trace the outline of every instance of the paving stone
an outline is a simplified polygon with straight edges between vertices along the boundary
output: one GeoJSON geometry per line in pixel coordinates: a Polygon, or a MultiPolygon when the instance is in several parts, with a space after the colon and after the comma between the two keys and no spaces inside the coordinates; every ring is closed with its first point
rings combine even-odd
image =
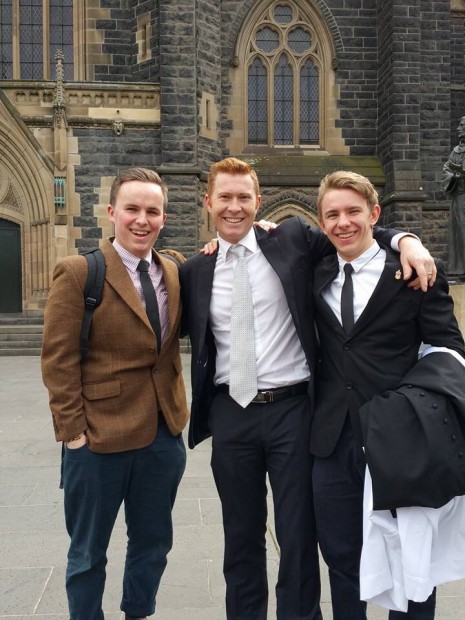
{"type": "MultiPolygon", "coordinates": [[[[41,382],[39,359],[32,357],[0,358],[0,541],[0,619],[31,620],[68,620],[64,576],[69,539],[65,528],[63,510],[63,492],[58,487],[59,477],[60,445],[55,442],[49,417],[47,393],[41,382]]],[[[179,489],[174,511],[174,543],[159,593],[156,618],[160,620],[224,620],[223,535],[221,509],[210,468],[211,441],[207,440],[193,451],[188,451],[187,469],[179,489]]],[[[124,616],[119,610],[123,569],[126,550],[126,529],[123,510],[119,511],[108,551],[107,581],[104,599],[105,620],[121,620],[124,616]]],[[[460,620],[465,606],[465,580],[439,587],[436,620],[460,620]]],[[[279,568],[278,553],[275,542],[272,496],[268,495],[269,516],[267,536],[268,570],[270,589],[269,620],[276,618],[275,585],[279,568]]],[[[329,586],[326,567],[321,560],[322,584],[322,609],[325,620],[332,620],[329,586]]],[[[387,620],[388,611],[369,606],[368,620],[387,620]]],[[[184,355],[184,372],[189,385],[189,356],[184,355]]]]}

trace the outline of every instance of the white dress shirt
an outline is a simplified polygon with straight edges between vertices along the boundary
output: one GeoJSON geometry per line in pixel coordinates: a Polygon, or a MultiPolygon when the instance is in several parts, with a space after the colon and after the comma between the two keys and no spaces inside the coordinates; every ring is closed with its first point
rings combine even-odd
{"type": "MultiPolygon", "coordinates": [[[[253,228],[239,243],[247,248],[245,253],[254,309],[254,326],[258,389],[264,389],[286,386],[309,380],[310,372],[302,347],[293,322],[281,282],[260,249],[253,228]]],[[[232,244],[218,237],[219,245],[214,275],[209,315],[209,321],[215,339],[217,351],[215,384],[229,384],[230,323],[233,276],[236,259],[228,250],[232,244]]]]}
{"type": "MultiPolygon", "coordinates": [[[[386,253],[374,240],[372,246],[360,256],[352,261],[351,264],[354,270],[352,276],[354,295],[354,320],[357,321],[367,304],[376,287],[385,265],[386,253]]],[[[344,271],[344,267],[347,261],[343,260],[338,254],[339,269],[338,276],[322,293],[323,297],[342,324],[341,315],[341,295],[345,277],[344,271]]]]}

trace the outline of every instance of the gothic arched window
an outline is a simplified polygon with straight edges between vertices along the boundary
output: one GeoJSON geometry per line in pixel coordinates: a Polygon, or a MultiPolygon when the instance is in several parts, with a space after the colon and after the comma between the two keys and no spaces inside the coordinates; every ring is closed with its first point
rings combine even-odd
{"type": "Polygon", "coordinates": [[[282,146],[287,145],[318,145],[320,141],[320,100],[321,54],[318,36],[312,26],[302,13],[297,4],[284,0],[278,0],[267,7],[260,16],[250,34],[246,57],[247,77],[247,143],[251,145],[282,146]]]}
{"type": "Polygon", "coordinates": [[[55,54],[58,49],[62,49],[64,56],[64,76],[66,80],[74,80],[74,42],[73,19],[73,0],[1,0],[0,7],[0,79],[44,80],[55,79],[55,54]],[[18,33],[17,37],[13,36],[14,31],[18,33]]]}

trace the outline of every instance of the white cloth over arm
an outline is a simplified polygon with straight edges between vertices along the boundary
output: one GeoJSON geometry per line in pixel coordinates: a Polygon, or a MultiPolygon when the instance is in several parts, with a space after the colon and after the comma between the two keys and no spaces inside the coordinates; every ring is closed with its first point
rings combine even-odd
{"type": "MultiPolygon", "coordinates": [[[[437,585],[465,578],[465,496],[456,497],[440,508],[408,507],[396,509],[397,518],[393,517],[389,510],[373,510],[373,501],[371,477],[367,467],[365,478],[363,520],[363,544],[360,571],[360,583],[361,599],[385,608],[406,612],[409,600],[420,602],[425,601],[437,585]]],[[[437,351],[451,353],[465,365],[464,360],[455,352],[442,347],[427,347],[421,355],[432,354],[437,351]]]]}

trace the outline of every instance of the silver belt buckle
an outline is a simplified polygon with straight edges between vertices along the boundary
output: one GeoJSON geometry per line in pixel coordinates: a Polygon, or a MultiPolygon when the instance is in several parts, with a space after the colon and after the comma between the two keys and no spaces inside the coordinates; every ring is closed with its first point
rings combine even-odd
{"type": "Polygon", "coordinates": [[[267,393],[258,391],[256,395],[252,401],[253,402],[262,404],[267,402],[265,394],[267,393]]]}

